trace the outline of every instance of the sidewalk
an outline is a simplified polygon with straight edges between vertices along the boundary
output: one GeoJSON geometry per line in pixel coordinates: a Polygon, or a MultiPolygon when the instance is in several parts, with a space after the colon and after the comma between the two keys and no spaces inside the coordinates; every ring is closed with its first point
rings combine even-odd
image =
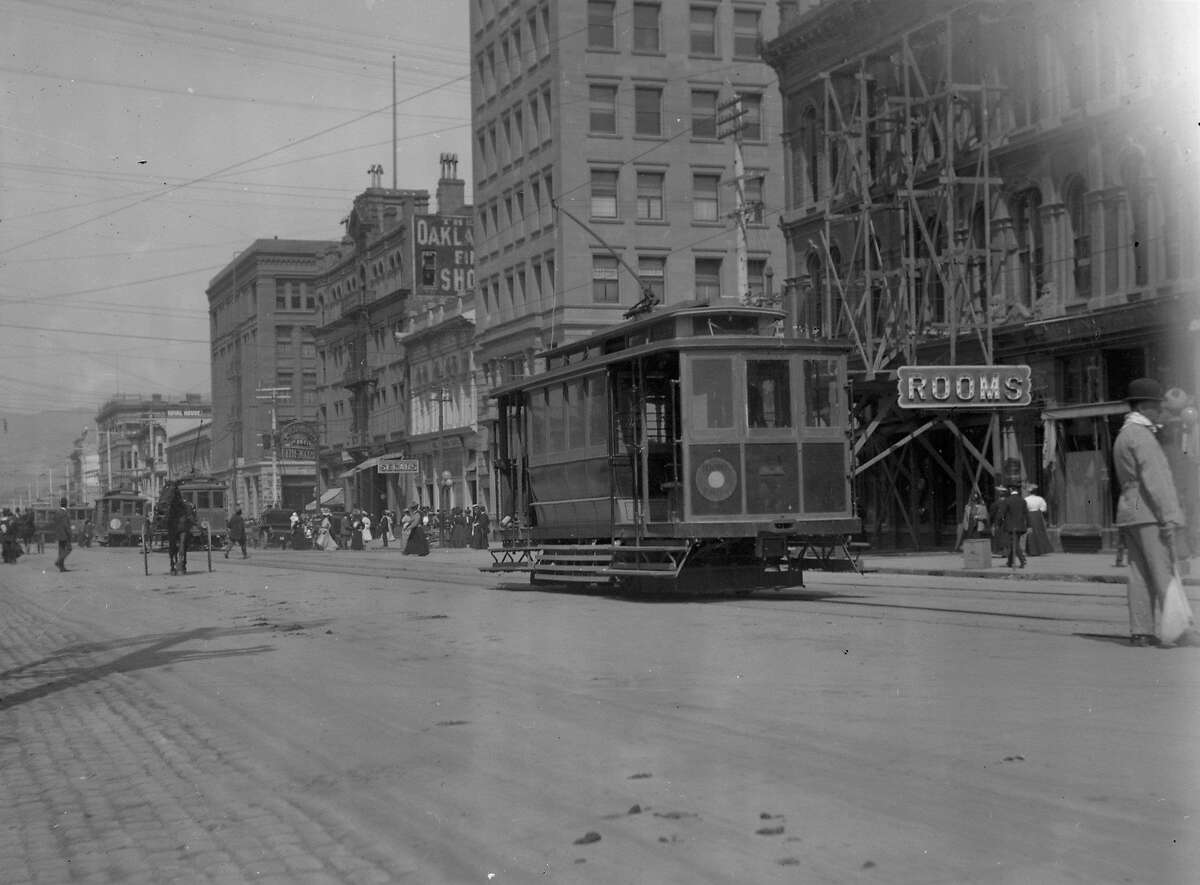
{"type": "MultiPolygon", "coordinates": [[[[1111,553],[1057,553],[1028,557],[1026,569],[1006,567],[1006,558],[1002,555],[993,555],[990,568],[965,568],[963,554],[948,551],[881,553],[874,554],[869,551],[862,558],[864,569],[867,573],[900,574],[917,574],[1033,580],[1075,581],[1124,584],[1127,580],[1128,566],[1114,567],[1115,556],[1111,553]]],[[[1200,586],[1200,563],[1190,568],[1190,575],[1184,568],[1184,584],[1191,586],[1200,586]]]]}

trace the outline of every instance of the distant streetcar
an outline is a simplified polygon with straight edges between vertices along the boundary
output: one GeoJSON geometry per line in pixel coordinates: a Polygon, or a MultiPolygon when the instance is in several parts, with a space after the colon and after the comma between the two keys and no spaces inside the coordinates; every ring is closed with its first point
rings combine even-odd
{"type": "Polygon", "coordinates": [[[495,570],[529,570],[532,583],[606,583],[634,591],[693,590],[722,591],[783,582],[796,583],[805,549],[848,549],[849,536],[861,527],[853,509],[845,347],[833,342],[783,338],[775,331],[784,314],[775,309],[746,306],[685,305],[642,316],[545,353],[546,372],[497,388],[501,516],[521,527],[510,549],[494,551],[495,570]]]}
{"type": "MultiPolygon", "coordinates": [[[[35,534],[44,534],[49,540],[54,530],[56,516],[60,508],[58,505],[51,505],[40,503],[35,503],[30,508],[33,514],[34,530],[35,534]]],[[[73,540],[79,541],[83,530],[85,520],[92,516],[91,508],[78,505],[70,505],[67,509],[73,540]]]]}
{"type": "Polygon", "coordinates": [[[146,528],[146,521],[151,511],[151,502],[148,497],[128,489],[118,489],[109,491],[97,499],[94,509],[94,540],[98,545],[112,547],[141,545],[146,528]]]}
{"type": "Polygon", "coordinates": [[[224,545],[227,532],[227,520],[225,507],[227,487],[225,483],[210,476],[194,474],[166,482],[153,511],[153,547],[166,548],[165,518],[166,504],[170,497],[173,487],[177,486],[193,516],[190,549],[205,549],[210,537],[214,549],[224,545]]]}

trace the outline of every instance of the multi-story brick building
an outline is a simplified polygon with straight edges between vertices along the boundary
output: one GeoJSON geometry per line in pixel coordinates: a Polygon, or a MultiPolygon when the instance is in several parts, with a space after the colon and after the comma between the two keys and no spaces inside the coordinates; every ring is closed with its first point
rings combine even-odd
{"type": "Polygon", "coordinates": [[[477,360],[488,387],[532,371],[535,353],[618,321],[649,292],[660,302],[765,297],[773,267],[783,266],[782,242],[776,224],[783,182],[776,149],[781,115],[774,74],[759,56],[762,40],[776,33],[777,4],[764,2],[659,3],[628,0],[472,0],[470,5],[477,281],[477,360]],[[742,98],[741,137],[745,176],[736,179],[733,140],[718,138],[720,108],[737,92],[742,98]],[[746,223],[744,291],[740,291],[734,217],[740,183],[746,223]]]}
{"type": "MultiPolygon", "coordinates": [[[[436,190],[437,214],[430,214],[428,190],[383,188],[381,167],[374,168],[371,186],[355,199],[342,243],[325,251],[315,283],[319,319],[316,331],[318,408],[317,419],[325,484],[345,484],[347,505],[375,512],[384,507],[398,508],[414,501],[437,501],[421,495],[426,486],[447,484],[438,476],[379,473],[380,456],[420,456],[422,447],[435,450],[438,434],[460,431],[456,424],[420,428],[414,449],[410,446],[411,420],[427,412],[432,385],[449,397],[462,387],[448,383],[447,367],[469,366],[469,340],[447,327],[430,338],[429,330],[414,338],[412,323],[423,326],[429,311],[469,316],[474,277],[470,207],[464,205],[465,184],[457,175],[457,158],[449,153],[441,157],[441,173],[436,190]],[[435,355],[414,374],[409,351],[418,337],[435,355]]],[[[455,486],[463,487],[466,459],[453,474],[455,486]]],[[[423,461],[423,472],[434,469],[432,463],[423,461]]],[[[451,415],[464,414],[451,405],[451,415]]]]}
{"type": "MultiPolygon", "coordinates": [[[[1121,400],[1130,379],[1149,374],[1193,396],[1200,387],[1198,286],[1197,231],[1198,180],[1196,122],[1195,5],[1175,2],[946,0],[830,0],[804,12],[782,3],[787,14],[765,55],[778,73],[785,108],[787,284],[794,334],[843,338],[853,354],[858,463],[856,487],[866,530],[878,545],[926,545],[953,542],[956,517],[972,486],[989,494],[1002,473],[1038,484],[1050,503],[1050,519],[1066,547],[1111,543],[1114,488],[1109,476],[1111,440],[1126,408],[1121,400]],[[896,375],[899,366],[1027,365],[1032,369],[1031,403],[1019,408],[898,409],[896,375]]],[[[1195,517],[1195,461],[1178,475],[1195,517]]]]}
{"type": "Polygon", "coordinates": [[[336,242],[260,238],[243,251],[211,281],[206,293],[209,305],[213,402],[212,467],[214,475],[230,484],[229,502],[252,516],[271,506],[302,507],[313,497],[315,480],[312,459],[280,457],[273,449],[272,431],[294,421],[313,422],[317,416],[317,370],[313,331],[320,317],[314,281],[322,255],[338,246],[336,242]]]}

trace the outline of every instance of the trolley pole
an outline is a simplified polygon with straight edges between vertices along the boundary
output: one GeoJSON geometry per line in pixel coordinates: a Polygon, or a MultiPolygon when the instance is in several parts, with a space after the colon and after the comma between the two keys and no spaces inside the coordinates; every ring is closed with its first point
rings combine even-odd
{"type": "Polygon", "coordinates": [[[734,213],[736,241],[737,292],[741,304],[750,303],[748,270],[747,213],[745,194],[745,175],[742,143],[745,113],[740,94],[734,92],[733,98],[717,106],[717,138],[731,137],[733,142],[733,164],[736,201],[734,213]]]}

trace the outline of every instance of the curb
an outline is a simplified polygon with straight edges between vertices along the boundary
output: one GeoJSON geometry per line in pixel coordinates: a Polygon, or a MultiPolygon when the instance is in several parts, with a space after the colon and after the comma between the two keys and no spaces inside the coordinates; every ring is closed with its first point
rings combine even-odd
{"type": "MultiPolygon", "coordinates": [[[[1115,584],[1124,585],[1128,582],[1124,570],[1119,574],[1102,574],[1042,573],[1010,569],[1006,567],[994,569],[975,569],[879,567],[865,566],[864,573],[937,576],[938,577],[957,577],[988,578],[1002,580],[1042,581],[1115,584]]],[[[1200,578],[1191,576],[1182,578],[1184,586],[1200,586],[1200,578]]]]}

